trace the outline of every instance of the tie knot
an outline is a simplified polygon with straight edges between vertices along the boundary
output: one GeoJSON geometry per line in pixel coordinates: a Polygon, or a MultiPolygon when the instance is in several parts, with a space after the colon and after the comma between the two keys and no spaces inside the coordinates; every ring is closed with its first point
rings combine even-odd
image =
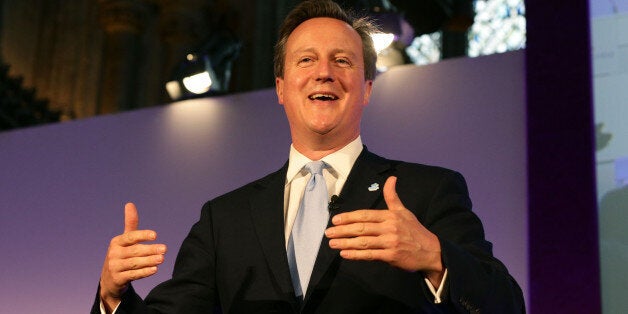
{"type": "Polygon", "coordinates": [[[304,168],[305,169],[313,175],[317,174],[321,174],[322,176],[322,170],[325,166],[325,163],[321,160],[317,161],[313,161],[305,165],[304,168]]]}

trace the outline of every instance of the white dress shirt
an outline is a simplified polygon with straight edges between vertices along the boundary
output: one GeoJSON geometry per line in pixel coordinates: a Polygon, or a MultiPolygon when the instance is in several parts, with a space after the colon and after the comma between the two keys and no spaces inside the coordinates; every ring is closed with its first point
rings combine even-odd
{"type": "MultiPolygon", "coordinates": [[[[300,153],[291,144],[286,180],[284,197],[285,241],[287,245],[291,232],[306,185],[311,175],[309,172],[303,169],[306,164],[312,161],[300,153]]],[[[327,184],[328,200],[334,195],[339,195],[342,188],[355,162],[363,148],[360,136],[341,149],[320,159],[325,162],[328,166],[323,169],[323,175],[327,184]]]]}

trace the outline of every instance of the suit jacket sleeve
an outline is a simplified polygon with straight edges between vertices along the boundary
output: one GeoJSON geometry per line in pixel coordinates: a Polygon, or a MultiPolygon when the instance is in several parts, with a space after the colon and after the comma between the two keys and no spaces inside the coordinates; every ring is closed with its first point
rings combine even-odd
{"type": "Polygon", "coordinates": [[[521,290],[504,265],[492,255],[492,244],[485,240],[482,224],[479,219],[471,210],[471,203],[464,178],[457,172],[445,170],[434,190],[427,209],[415,211],[419,219],[427,228],[438,236],[441,244],[442,256],[442,262],[448,270],[448,276],[442,299],[446,302],[450,302],[460,313],[526,313],[521,290]]]}
{"type": "MultiPolygon", "coordinates": [[[[172,278],[160,284],[153,289],[144,300],[134,292],[132,286],[124,293],[121,304],[116,311],[116,314],[190,313],[214,313],[219,307],[217,295],[215,289],[215,274],[214,270],[215,260],[213,245],[212,225],[209,201],[203,208],[200,219],[193,227],[181,246],[175,264],[172,278]]],[[[90,314],[100,314],[98,293],[90,314]]]]}

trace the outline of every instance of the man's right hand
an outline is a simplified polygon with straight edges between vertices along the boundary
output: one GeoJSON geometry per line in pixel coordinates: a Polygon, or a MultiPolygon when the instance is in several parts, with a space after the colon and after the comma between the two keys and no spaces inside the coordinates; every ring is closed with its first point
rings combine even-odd
{"type": "Polygon", "coordinates": [[[166,245],[162,244],[140,244],[143,242],[155,240],[157,236],[156,232],[151,230],[137,230],[139,220],[136,207],[131,203],[125,204],[125,224],[124,233],[113,238],[110,243],[104,263],[100,280],[100,298],[109,314],[120,303],[122,294],[126,291],[131,281],[151,276],[157,272],[157,265],[161,264],[164,260],[164,255],[166,251],[166,245]]]}

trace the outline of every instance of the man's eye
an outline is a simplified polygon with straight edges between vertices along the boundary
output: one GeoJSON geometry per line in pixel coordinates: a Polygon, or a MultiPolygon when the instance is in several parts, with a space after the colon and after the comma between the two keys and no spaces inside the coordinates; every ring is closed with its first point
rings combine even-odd
{"type": "Polygon", "coordinates": [[[336,58],[336,63],[342,66],[350,66],[351,64],[349,60],[344,58],[338,58],[337,60],[336,58]]]}
{"type": "Polygon", "coordinates": [[[298,63],[302,64],[303,63],[308,63],[312,62],[312,58],[306,57],[299,59],[298,63]]]}

